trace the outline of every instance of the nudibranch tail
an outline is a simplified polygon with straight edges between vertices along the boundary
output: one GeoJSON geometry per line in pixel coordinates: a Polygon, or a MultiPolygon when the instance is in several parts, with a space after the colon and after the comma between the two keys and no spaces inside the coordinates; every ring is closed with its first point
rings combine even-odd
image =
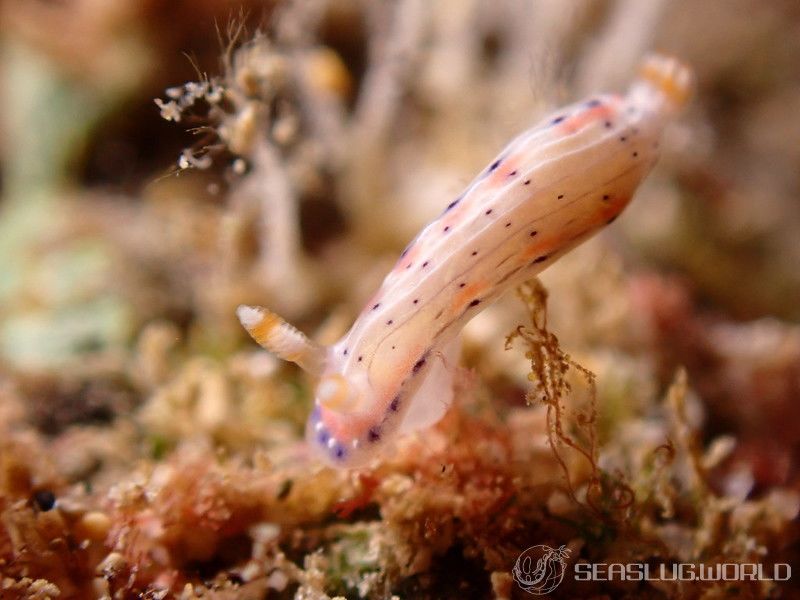
{"type": "Polygon", "coordinates": [[[295,363],[311,375],[318,376],[322,370],[326,350],[312,341],[301,332],[274,313],[262,307],[255,307],[244,305],[240,305],[237,310],[237,315],[242,325],[257,343],[280,358],[295,363]]]}

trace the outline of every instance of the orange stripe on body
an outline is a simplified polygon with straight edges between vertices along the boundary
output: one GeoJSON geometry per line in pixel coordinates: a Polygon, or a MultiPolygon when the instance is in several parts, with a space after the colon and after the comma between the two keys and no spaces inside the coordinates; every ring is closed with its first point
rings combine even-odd
{"type": "Polygon", "coordinates": [[[535,239],[535,241],[527,246],[519,255],[522,263],[526,263],[533,258],[551,253],[555,247],[556,249],[562,244],[563,236],[558,237],[544,238],[535,239]]]}
{"type": "Polygon", "coordinates": [[[599,214],[599,218],[592,219],[592,226],[604,224],[610,219],[620,214],[630,201],[630,197],[624,197],[614,196],[599,214]]]}
{"type": "Polygon", "coordinates": [[[490,186],[498,186],[503,184],[511,174],[513,172],[517,170],[519,160],[517,156],[512,155],[512,156],[507,157],[489,177],[488,182],[490,186]]]}
{"type": "Polygon", "coordinates": [[[480,299],[480,294],[489,287],[489,282],[483,281],[477,281],[467,285],[458,292],[454,297],[451,303],[450,308],[451,313],[456,315],[462,313],[469,303],[476,299],[480,299]]]}
{"type": "Polygon", "coordinates": [[[413,245],[403,257],[398,261],[393,270],[393,272],[399,272],[405,269],[414,262],[420,252],[422,239],[417,239],[413,244],[413,245]]]}
{"type": "MultiPolygon", "coordinates": [[[[468,202],[469,194],[466,192],[459,197],[454,206],[447,208],[442,215],[431,223],[437,228],[435,230],[442,234],[445,227],[451,229],[463,220],[463,216],[465,212],[469,212],[472,202],[468,202]]],[[[421,242],[424,237],[417,240],[421,242]]],[[[431,232],[425,232],[429,235],[431,232]]]]}
{"type": "Polygon", "coordinates": [[[609,106],[603,104],[584,110],[565,120],[559,126],[559,131],[566,135],[573,134],[582,127],[590,122],[609,119],[612,115],[612,111],[609,106]]]}

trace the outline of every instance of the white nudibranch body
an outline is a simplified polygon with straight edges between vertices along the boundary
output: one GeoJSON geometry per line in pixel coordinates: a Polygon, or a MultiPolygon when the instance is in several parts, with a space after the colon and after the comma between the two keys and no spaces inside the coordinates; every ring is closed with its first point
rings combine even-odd
{"type": "Polygon", "coordinates": [[[242,306],[237,313],[243,325],[258,343],[285,359],[295,362],[318,378],[314,408],[307,425],[307,441],[332,465],[352,468],[366,463],[399,434],[427,427],[441,418],[452,400],[452,369],[459,331],[475,315],[509,289],[523,283],[616,218],[656,161],[661,130],[687,99],[691,79],[689,69],[672,59],[653,55],[645,61],[626,95],[600,95],[562,109],[513,140],[435,220],[426,226],[408,246],[344,338],[329,347],[320,347],[267,309],[242,306]]]}

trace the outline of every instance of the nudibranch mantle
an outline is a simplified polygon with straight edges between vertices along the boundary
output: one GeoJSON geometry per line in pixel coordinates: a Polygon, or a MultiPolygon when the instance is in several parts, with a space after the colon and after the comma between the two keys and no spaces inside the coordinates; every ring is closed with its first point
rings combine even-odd
{"type": "Polygon", "coordinates": [[[674,59],[653,55],[643,62],[639,75],[625,95],[599,95],[561,109],[515,139],[408,246],[346,335],[332,346],[321,347],[270,311],[242,305],[237,312],[242,324],[258,343],[285,360],[294,361],[316,378],[315,405],[307,425],[307,440],[328,463],[341,467],[363,466],[398,435],[426,427],[441,419],[452,399],[452,376],[460,330],[475,315],[509,289],[525,282],[617,217],[656,161],[661,131],[686,100],[690,88],[691,72],[674,59]]]}

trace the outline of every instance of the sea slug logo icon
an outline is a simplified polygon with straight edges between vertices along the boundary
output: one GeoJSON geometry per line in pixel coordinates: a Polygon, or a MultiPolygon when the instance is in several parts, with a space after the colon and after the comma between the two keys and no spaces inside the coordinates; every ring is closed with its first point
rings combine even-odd
{"type": "Polygon", "coordinates": [[[512,570],[512,576],[522,589],[532,594],[539,595],[550,593],[562,582],[566,565],[565,560],[568,556],[570,551],[563,544],[558,550],[545,545],[536,545],[525,550],[518,558],[512,570]]]}

